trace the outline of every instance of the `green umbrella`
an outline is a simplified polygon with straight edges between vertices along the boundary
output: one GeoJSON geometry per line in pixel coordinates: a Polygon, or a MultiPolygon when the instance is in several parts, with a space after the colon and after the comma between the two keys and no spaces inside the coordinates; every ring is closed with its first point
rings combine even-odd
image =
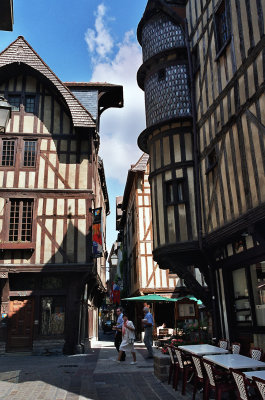
{"type": "Polygon", "coordinates": [[[152,302],[171,302],[177,300],[175,299],[165,297],[155,294],[152,294],[148,295],[133,297],[120,299],[123,301],[135,301],[152,302]]]}
{"type": "Polygon", "coordinates": [[[203,304],[201,300],[198,300],[198,299],[191,295],[189,295],[181,297],[177,298],[171,300],[175,301],[179,301],[186,298],[193,301],[196,301],[198,305],[202,305],[203,304]]]}
{"type": "MultiPolygon", "coordinates": [[[[123,301],[136,301],[147,302],[151,302],[155,303],[158,302],[174,302],[174,299],[169,298],[165,297],[155,294],[149,294],[151,295],[147,295],[135,297],[120,299],[123,301]]],[[[153,311],[154,321],[155,319],[155,310],[153,310],[153,311]]],[[[155,308],[155,304],[154,303],[154,308],[155,308]]]]}

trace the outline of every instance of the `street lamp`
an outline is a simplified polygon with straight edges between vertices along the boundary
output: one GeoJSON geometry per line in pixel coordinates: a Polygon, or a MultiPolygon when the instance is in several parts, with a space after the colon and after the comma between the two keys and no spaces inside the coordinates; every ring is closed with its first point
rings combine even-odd
{"type": "Polygon", "coordinates": [[[0,96],[0,131],[1,133],[5,132],[9,119],[11,116],[11,107],[10,105],[4,97],[0,96]]]}

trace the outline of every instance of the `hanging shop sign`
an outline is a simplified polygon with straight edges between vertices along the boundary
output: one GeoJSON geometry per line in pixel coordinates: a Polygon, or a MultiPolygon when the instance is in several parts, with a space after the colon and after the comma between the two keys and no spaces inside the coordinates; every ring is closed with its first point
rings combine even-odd
{"type": "Polygon", "coordinates": [[[102,240],[102,208],[97,208],[93,210],[93,222],[92,231],[93,251],[93,257],[95,258],[102,257],[103,253],[102,240]]]}

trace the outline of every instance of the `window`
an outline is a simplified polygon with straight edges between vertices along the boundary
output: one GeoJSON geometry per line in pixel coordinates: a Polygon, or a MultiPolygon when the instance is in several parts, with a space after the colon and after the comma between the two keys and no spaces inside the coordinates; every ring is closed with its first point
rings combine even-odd
{"type": "Polygon", "coordinates": [[[217,165],[217,157],[216,150],[214,149],[208,154],[207,159],[207,165],[206,174],[207,174],[214,169],[217,165]]]}
{"type": "Polygon", "coordinates": [[[46,336],[49,335],[60,335],[64,333],[65,309],[65,297],[55,297],[49,296],[51,297],[43,297],[41,300],[41,334],[46,336]]]}
{"type": "Polygon", "coordinates": [[[35,110],[35,96],[31,95],[27,95],[25,98],[25,111],[29,113],[33,113],[35,110]]]}
{"type": "Polygon", "coordinates": [[[184,183],[183,179],[177,179],[175,180],[166,182],[166,201],[167,205],[180,203],[185,201],[184,200],[184,183]]]}
{"type": "Polygon", "coordinates": [[[35,141],[30,141],[24,140],[24,166],[29,167],[34,167],[35,165],[36,160],[36,156],[37,142],[35,141]]]}
{"type": "Polygon", "coordinates": [[[21,96],[19,95],[9,95],[8,98],[9,103],[11,106],[12,111],[18,111],[20,110],[21,96]]]}
{"type": "Polygon", "coordinates": [[[27,241],[31,241],[32,231],[33,206],[33,200],[29,200],[11,199],[10,202],[10,212],[9,235],[9,241],[15,241],[13,242],[20,241],[24,242],[27,241]]]}
{"type": "Polygon", "coordinates": [[[221,3],[221,4],[215,15],[215,29],[216,37],[217,49],[217,53],[221,51],[228,41],[230,37],[230,32],[228,24],[227,11],[227,4],[225,0],[221,3]]]}
{"type": "Polygon", "coordinates": [[[15,140],[2,140],[2,156],[1,165],[4,166],[14,166],[15,156],[15,140]]]}

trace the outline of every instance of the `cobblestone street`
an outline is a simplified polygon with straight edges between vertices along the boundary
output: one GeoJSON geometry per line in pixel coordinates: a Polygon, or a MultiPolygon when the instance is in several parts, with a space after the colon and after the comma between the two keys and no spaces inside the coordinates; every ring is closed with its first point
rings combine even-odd
{"type": "MultiPolygon", "coordinates": [[[[137,352],[137,365],[130,365],[132,355],[128,355],[124,363],[118,364],[113,360],[118,356],[112,341],[113,335],[104,335],[104,341],[96,342],[88,354],[84,355],[64,356],[52,356],[10,355],[0,356],[0,400],[83,400],[87,399],[98,400],[113,400],[119,398],[136,400],[153,399],[157,400],[162,399],[166,400],[181,399],[186,400],[191,398],[191,386],[189,387],[187,396],[181,396],[180,391],[175,392],[169,385],[161,383],[153,374],[153,359],[145,360],[147,353],[142,343],[136,344],[137,352]]],[[[201,395],[196,396],[199,400],[201,395]]]]}

